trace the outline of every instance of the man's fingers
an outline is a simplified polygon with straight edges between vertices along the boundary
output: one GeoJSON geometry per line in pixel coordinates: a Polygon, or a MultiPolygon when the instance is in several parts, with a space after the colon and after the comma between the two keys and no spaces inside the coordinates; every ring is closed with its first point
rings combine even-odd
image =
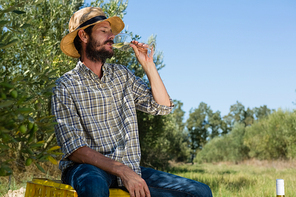
{"type": "Polygon", "coordinates": [[[151,197],[150,192],[150,191],[147,185],[145,186],[147,187],[144,187],[145,196],[147,197],[151,197]]]}
{"type": "Polygon", "coordinates": [[[140,194],[139,190],[135,190],[134,193],[135,193],[135,197],[141,197],[140,194]]]}
{"type": "Polygon", "coordinates": [[[149,188],[148,187],[144,179],[142,179],[142,183],[141,183],[138,185],[140,189],[140,191],[141,197],[151,197],[150,194],[149,188]]]}
{"type": "Polygon", "coordinates": [[[130,193],[130,197],[151,197],[149,189],[145,182],[143,183],[145,184],[139,183],[137,185],[136,184],[134,188],[130,188],[129,193],[130,193]]]}
{"type": "Polygon", "coordinates": [[[136,197],[135,194],[135,190],[130,190],[128,189],[130,196],[131,197],[136,197]]]}
{"type": "Polygon", "coordinates": [[[131,43],[133,44],[132,45],[136,47],[139,51],[147,51],[147,50],[149,46],[150,45],[148,45],[144,43],[140,43],[136,41],[135,41],[131,43]]]}
{"type": "Polygon", "coordinates": [[[140,182],[138,186],[139,188],[139,197],[146,197],[144,187],[142,186],[146,186],[141,183],[140,182]]]}

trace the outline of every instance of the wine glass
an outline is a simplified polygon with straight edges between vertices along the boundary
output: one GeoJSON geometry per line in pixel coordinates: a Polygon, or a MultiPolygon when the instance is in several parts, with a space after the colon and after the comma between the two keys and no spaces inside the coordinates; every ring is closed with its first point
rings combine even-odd
{"type": "MultiPolygon", "coordinates": [[[[113,40],[114,44],[113,43],[112,47],[122,51],[129,51],[131,42],[132,40],[131,36],[129,34],[121,33],[115,36],[113,40]]],[[[148,56],[150,56],[152,48],[154,51],[155,49],[156,44],[153,40],[150,44],[148,44],[147,52],[148,56]]],[[[143,48],[145,48],[144,46],[143,48]]]]}

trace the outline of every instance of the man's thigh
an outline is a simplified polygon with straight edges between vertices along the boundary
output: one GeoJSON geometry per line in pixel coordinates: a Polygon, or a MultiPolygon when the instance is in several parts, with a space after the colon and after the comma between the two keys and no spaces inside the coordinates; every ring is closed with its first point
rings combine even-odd
{"type": "Polygon", "coordinates": [[[195,196],[202,197],[211,197],[212,193],[209,187],[206,185],[202,183],[189,179],[178,176],[164,172],[155,170],[154,169],[141,167],[142,173],[142,177],[146,182],[149,188],[152,197],[164,196],[167,197],[191,197],[195,196]]]}
{"type": "Polygon", "coordinates": [[[109,196],[109,189],[112,185],[116,184],[116,176],[109,174],[102,170],[92,165],[86,164],[75,164],[75,165],[69,168],[64,175],[63,181],[67,184],[71,185],[76,191],[79,197],[100,196],[109,196]]]}

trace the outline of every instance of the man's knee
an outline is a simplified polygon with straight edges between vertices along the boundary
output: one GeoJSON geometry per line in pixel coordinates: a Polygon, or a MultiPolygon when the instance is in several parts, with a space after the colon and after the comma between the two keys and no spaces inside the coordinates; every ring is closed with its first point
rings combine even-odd
{"type": "Polygon", "coordinates": [[[98,196],[107,197],[109,196],[109,187],[106,181],[97,176],[91,175],[89,176],[81,177],[79,181],[79,188],[78,186],[76,190],[77,192],[79,197],[88,197],[92,196],[94,197],[98,196]]]}
{"type": "Polygon", "coordinates": [[[85,178],[81,184],[77,192],[79,197],[82,196],[82,197],[97,196],[104,196],[108,197],[109,195],[109,189],[108,185],[105,180],[104,182],[97,177],[90,176],[90,177],[85,178]]]}
{"type": "Polygon", "coordinates": [[[94,166],[87,164],[77,164],[72,167],[69,170],[66,174],[65,182],[66,184],[70,184],[76,191],[77,192],[79,197],[83,197],[88,196],[86,197],[95,196],[104,196],[108,197],[109,195],[109,185],[111,184],[111,180],[108,174],[104,171],[94,166]]]}

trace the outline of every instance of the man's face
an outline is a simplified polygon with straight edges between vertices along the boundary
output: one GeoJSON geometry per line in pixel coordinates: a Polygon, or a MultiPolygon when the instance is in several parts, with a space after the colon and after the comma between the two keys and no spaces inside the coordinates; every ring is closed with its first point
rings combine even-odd
{"type": "Polygon", "coordinates": [[[109,22],[105,21],[95,25],[92,30],[92,32],[86,45],[86,54],[87,58],[94,62],[100,61],[105,62],[107,58],[111,58],[113,55],[113,51],[112,47],[114,36],[111,29],[109,22]]]}

